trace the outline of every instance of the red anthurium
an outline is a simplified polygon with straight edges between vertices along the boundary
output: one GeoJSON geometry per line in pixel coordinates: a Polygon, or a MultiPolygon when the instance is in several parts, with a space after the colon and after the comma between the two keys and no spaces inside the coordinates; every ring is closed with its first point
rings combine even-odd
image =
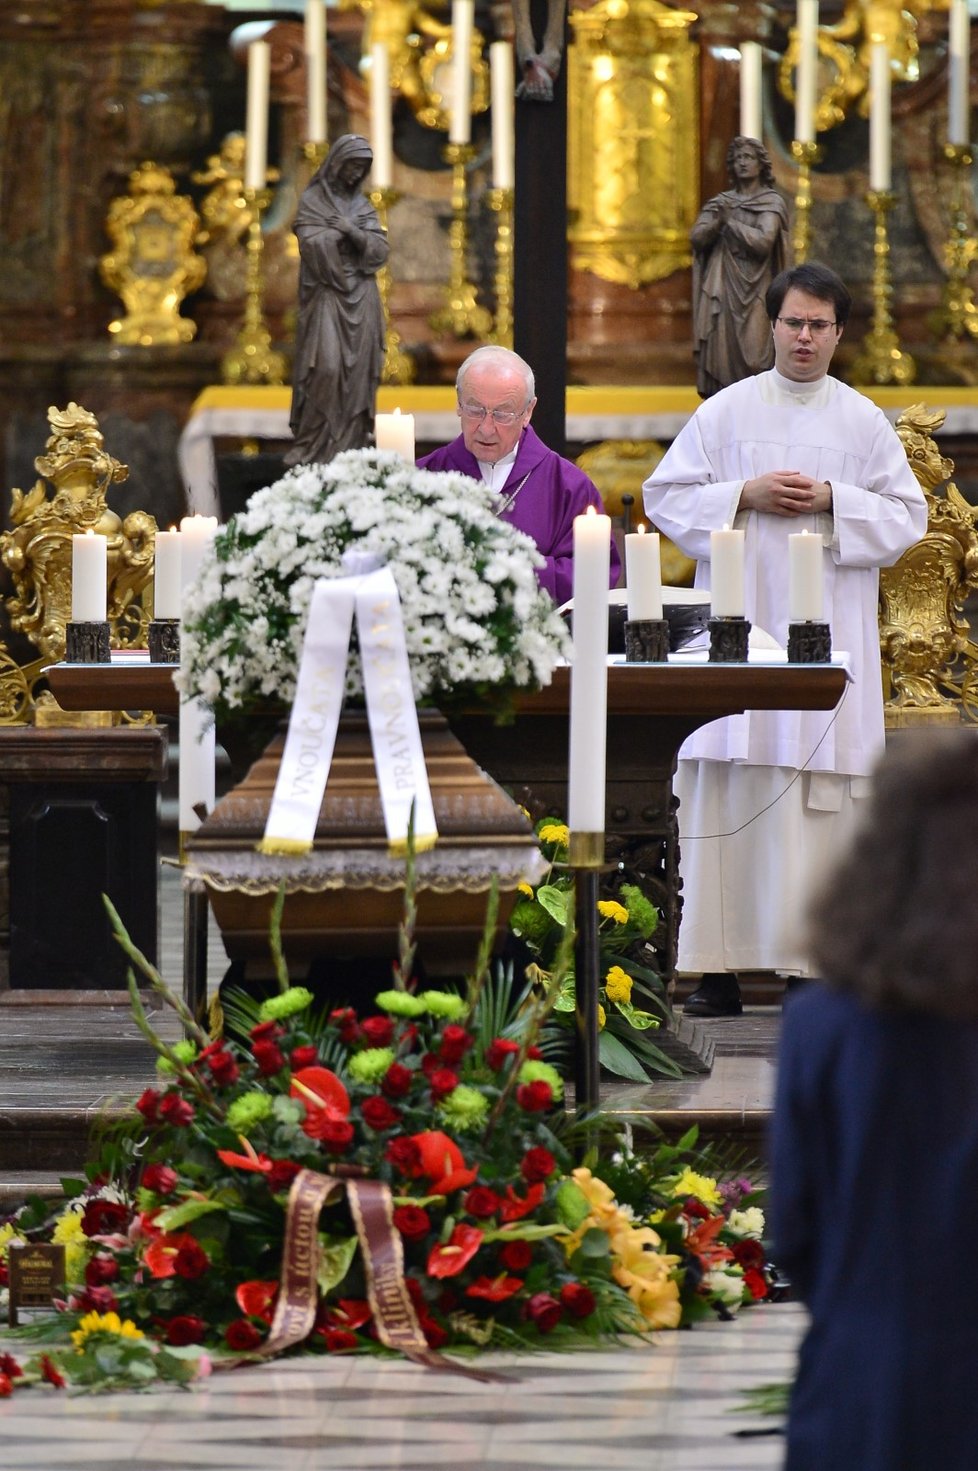
{"type": "Polygon", "coordinates": [[[144,1255],[145,1264],[153,1277],[160,1278],[170,1277],[177,1273],[176,1259],[181,1251],[187,1251],[196,1254],[199,1250],[199,1244],[190,1233],[179,1232],[177,1233],[161,1233],[154,1238],[146,1248],[144,1255]]]}
{"type": "Polygon", "coordinates": [[[362,1327],[370,1321],[372,1312],[369,1302],[366,1300],[342,1298],[326,1312],[325,1322],[328,1327],[353,1331],[362,1327]]]}
{"type": "Polygon", "coordinates": [[[235,1301],[243,1314],[271,1321],[271,1310],[279,1289],[279,1283],[275,1281],[249,1280],[238,1285],[235,1291],[235,1301]]]}
{"type": "Polygon", "coordinates": [[[443,1278],[458,1275],[478,1251],[484,1238],[484,1234],[479,1228],[463,1224],[455,1226],[447,1243],[436,1245],[430,1252],[426,1269],[429,1276],[443,1278]]]}
{"type": "Polygon", "coordinates": [[[531,1213],[540,1205],[546,1193],[544,1184],[540,1182],[528,1185],[525,1197],[518,1196],[509,1184],[506,1188],[506,1197],[501,1206],[499,1217],[501,1222],[510,1223],[521,1219],[531,1213]]]}
{"type": "Polygon", "coordinates": [[[495,1278],[481,1277],[465,1289],[467,1296],[494,1302],[504,1301],[522,1289],[524,1285],[523,1279],[507,1276],[503,1274],[495,1278]]]}
{"type": "Polygon", "coordinates": [[[293,1073],[290,1088],[291,1097],[299,1098],[305,1105],[308,1112],[314,1109],[326,1109],[336,1119],[345,1120],[349,1117],[350,1103],[347,1091],[338,1076],[330,1070],[320,1066],[312,1066],[300,1069],[293,1073]]]}
{"type": "Polygon", "coordinates": [[[466,1167],[463,1155],[457,1144],[448,1136],[440,1131],[427,1131],[412,1136],[420,1151],[421,1161],[420,1173],[431,1180],[431,1194],[446,1194],[472,1184],[478,1175],[478,1167],[471,1168],[466,1167]]]}
{"type": "Polygon", "coordinates": [[[251,1143],[244,1136],[238,1135],[239,1139],[243,1147],[244,1153],[240,1154],[229,1150],[220,1150],[216,1151],[218,1157],[222,1162],[230,1167],[267,1174],[273,1167],[272,1159],[263,1154],[257,1153],[251,1143]]]}

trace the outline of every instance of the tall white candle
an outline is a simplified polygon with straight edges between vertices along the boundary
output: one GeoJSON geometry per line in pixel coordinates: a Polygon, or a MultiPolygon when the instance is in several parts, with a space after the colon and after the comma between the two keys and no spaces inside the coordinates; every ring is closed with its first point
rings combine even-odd
{"type": "Polygon", "coordinates": [[[888,191],[891,186],[891,79],[889,47],[886,41],[874,40],[871,45],[870,76],[870,189],[876,191],[888,191]]]}
{"type": "Polygon", "coordinates": [[[817,97],[817,40],[819,13],[818,0],[797,0],[796,25],[799,47],[795,86],[795,137],[799,142],[814,143],[816,133],[815,120],[817,97]]]}
{"type": "Polygon", "coordinates": [[[202,823],[196,808],[203,808],[208,814],[215,806],[215,732],[211,717],[205,706],[196,700],[181,700],[179,710],[179,753],[178,788],[179,828],[182,833],[194,832],[202,823]]]}
{"type": "Polygon", "coordinates": [[[245,188],[256,190],[264,188],[267,180],[267,148],[270,69],[270,45],[263,41],[255,41],[248,47],[245,177],[245,188]]]}
{"type": "Polygon", "coordinates": [[[325,0],[307,0],[305,14],[304,43],[307,77],[307,137],[310,142],[321,143],[327,140],[327,102],[326,23],[325,0]]]}
{"type": "Polygon", "coordinates": [[[200,515],[183,517],[180,523],[181,543],[181,589],[186,589],[196,578],[205,554],[216,534],[218,525],[217,518],[200,515]]]}
{"type": "Polygon", "coordinates": [[[497,189],[512,189],[514,185],[514,92],[515,86],[513,48],[509,41],[494,41],[489,47],[491,97],[492,175],[492,186],[497,189]]]}
{"type": "Polygon", "coordinates": [[[726,527],[721,531],[712,531],[711,537],[710,574],[711,596],[711,612],[714,617],[739,617],[745,614],[744,581],[744,532],[726,527]]]}
{"type": "Polygon", "coordinates": [[[627,616],[629,621],[659,620],[663,617],[661,577],[660,538],[657,532],[646,532],[643,526],[637,532],[625,534],[625,547],[627,602],[627,616]]]}
{"type": "Polygon", "coordinates": [[[571,672],[567,823],[573,833],[602,833],[605,826],[605,800],[608,616],[610,573],[610,518],[592,511],[573,520],[573,648],[571,672]]]}
{"type": "Polygon", "coordinates": [[[72,567],[71,622],[105,622],[107,609],[107,543],[104,535],[89,530],[72,536],[72,567]]]}
{"type": "Polygon", "coordinates": [[[467,144],[471,137],[471,47],[474,25],[474,0],[453,0],[452,9],[451,97],[450,110],[449,142],[455,144],[467,144]]]}
{"type": "Polygon", "coordinates": [[[376,414],[375,421],[375,448],[394,451],[413,462],[415,455],[415,419],[413,414],[402,414],[398,407],[390,414],[376,414]]]}
{"type": "Polygon", "coordinates": [[[788,535],[788,614],[790,622],[817,621],[822,620],[824,607],[823,584],[823,549],[821,536],[804,531],[788,535]]]}
{"type": "Polygon", "coordinates": [[[181,615],[181,534],[172,528],[168,531],[157,531],[155,538],[154,557],[154,618],[159,619],[179,619],[181,615]]]}
{"type": "Polygon", "coordinates": [[[968,0],[950,0],[949,23],[949,76],[948,99],[948,130],[947,141],[952,144],[965,145],[970,142],[970,20],[968,0]]]}
{"type": "Polygon", "coordinates": [[[371,145],[373,155],[371,182],[374,189],[389,189],[392,182],[392,108],[389,54],[385,42],[377,42],[372,45],[369,89],[371,145]]]}
{"type": "Polygon", "coordinates": [[[740,48],[740,135],[762,140],[762,48],[758,42],[744,41],[740,48]]]}

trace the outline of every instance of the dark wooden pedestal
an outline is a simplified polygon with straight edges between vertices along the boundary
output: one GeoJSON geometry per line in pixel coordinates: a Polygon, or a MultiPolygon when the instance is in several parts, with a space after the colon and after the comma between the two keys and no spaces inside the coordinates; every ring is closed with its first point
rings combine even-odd
{"type": "Polygon", "coordinates": [[[107,893],[136,945],[155,964],[158,938],[158,784],[165,774],[167,741],[164,729],[154,726],[75,729],[0,728],[0,990],[38,990],[123,989],[128,961],[113,937],[101,896],[107,893]]]}

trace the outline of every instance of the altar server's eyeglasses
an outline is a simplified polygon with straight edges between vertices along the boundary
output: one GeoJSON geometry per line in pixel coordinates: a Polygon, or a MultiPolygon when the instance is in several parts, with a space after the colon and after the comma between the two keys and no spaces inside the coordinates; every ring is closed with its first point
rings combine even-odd
{"type": "Polygon", "coordinates": [[[813,337],[823,336],[838,324],[835,320],[821,319],[806,319],[795,317],[780,317],[776,319],[789,331],[797,335],[807,326],[813,337]]]}
{"type": "Polygon", "coordinates": [[[466,419],[480,424],[487,415],[491,417],[496,426],[503,428],[511,426],[526,413],[526,407],[519,411],[508,409],[488,409],[480,405],[471,403],[460,403],[459,408],[460,414],[466,419]]]}

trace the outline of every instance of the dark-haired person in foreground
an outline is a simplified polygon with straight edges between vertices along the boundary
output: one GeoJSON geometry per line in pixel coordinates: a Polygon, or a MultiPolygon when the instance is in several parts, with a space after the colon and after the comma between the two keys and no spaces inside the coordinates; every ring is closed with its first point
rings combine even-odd
{"type": "Polygon", "coordinates": [[[775,351],[775,367],[729,386],[698,407],[644,486],[645,510],[654,524],[697,561],[696,586],[710,587],[710,532],[729,526],[745,530],[745,613],[750,622],[786,645],[788,626],[788,535],[806,530],[821,538],[826,618],[835,650],[848,653],[853,679],[837,712],[751,711],[703,726],[682,746],[676,780],[684,899],[677,970],[704,978],[685,1005],[693,1015],[722,1016],[741,1012],[738,971],[773,971],[792,977],[812,974],[797,922],[814,878],[843,844],[884,739],[877,610],[879,567],[892,565],[926,531],[926,505],[895,430],[871,400],[827,374],[850,312],[850,293],[834,271],[811,261],[778,274],[765,296],[775,351]]]}
{"type": "Polygon", "coordinates": [[[824,981],[801,988],[785,1007],[773,1121],[768,1217],[774,1257],[811,1313],[791,1397],[785,1471],[925,1471],[972,1471],[978,1462],[978,1338],[975,1321],[978,1280],[978,908],[973,895],[978,851],[978,744],[973,730],[924,735],[917,731],[902,735],[879,769],[867,815],[852,845],[812,906],[812,955],[824,981]]]}

